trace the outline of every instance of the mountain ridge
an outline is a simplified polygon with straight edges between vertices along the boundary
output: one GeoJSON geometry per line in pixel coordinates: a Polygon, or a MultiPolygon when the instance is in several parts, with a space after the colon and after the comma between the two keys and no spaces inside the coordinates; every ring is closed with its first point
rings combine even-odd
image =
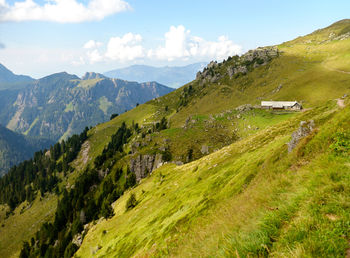
{"type": "Polygon", "coordinates": [[[0,111],[0,122],[12,130],[21,133],[32,136],[48,137],[56,142],[60,138],[64,139],[73,134],[78,133],[87,126],[92,126],[108,120],[112,114],[120,114],[134,107],[151,99],[156,98],[172,91],[172,89],[160,84],[156,82],[146,83],[129,82],[124,80],[111,79],[95,73],[88,73],[81,79],[77,76],[64,72],[60,72],[46,76],[32,82],[26,87],[15,92],[11,91],[1,91],[6,101],[3,105],[0,111]]]}
{"type": "Polygon", "coordinates": [[[0,90],[7,89],[21,88],[25,85],[35,80],[29,76],[23,75],[17,75],[15,74],[4,66],[4,65],[0,63],[0,90]]]}
{"type": "Polygon", "coordinates": [[[206,63],[202,62],[200,63],[196,63],[184,66],[173,66],[157,67],[145,65],[134,65],[127,67],[119,69],[112,70],[104,73],[104,75],[113,78],[119,78],[131,81],[145,82],[148,81],[157,81],[157,82],[171,87],[176,88],[185,84],[191,81],[195,78],[195,74],[204,67],[206,63]]]}

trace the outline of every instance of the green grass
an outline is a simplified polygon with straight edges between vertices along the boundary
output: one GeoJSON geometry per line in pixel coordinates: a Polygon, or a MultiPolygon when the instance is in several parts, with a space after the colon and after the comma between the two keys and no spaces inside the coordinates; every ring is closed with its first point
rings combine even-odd
{"type": "Polygon", "coordinates": [[[53,221],[57,203],[57,196],[49,194],[45,196],[43,200],[39,200],[39,196],[29,207],[27,203],[23,203],[15,209],[14,214],[8,217],[7,219],[0,215],[0,257],[18,257],[24,241],[29,241],[40,228],[43,222],[53,221]]]}
{"type": "MultiPolygon", "coordinates": [[[[88,133],[89,137],[88,142],[91,147],[88,153],[89,159],[89,164],[99,155],[100,155],[103,149],[108,143],[111,137],[116,131],[119,127],[124,121],[129,125],[131,125],[133,120],[136,123],[142,124],[146,120],[155,112],[155,106],[148,104],[143,104],[127,112],[122,114],[110,121],[106,123],[100,124],[95,127],[88,133]]],[[[82,153],[79,154],[77,162],[77,166],[83,167],[82,163],[82,153]]]]}
{"type": "Polygon", "coordinates": [[[279,256],[298,254],[300,256],[319,256],[325,254],[344,255],[350,235],[348,230],[349,220],[349,186],[350,173],[348,156],[337,156],[328,148],[333,136],[339,126],[350,132],[350,121],[347,115],[349,108],[339,112],[330,102],[327,106],[302,113],[274,126],[265,129],[199,160],[182,166],[166,165],[154,172],[138,186],[118,200],[114,205],[115,217],[99,223],[90,230],[76,256],[81,257],[88,257],[100,247],[95,256],[100,257],[108,257],[112,256],[125,257],[133,255],[148,256],[223,256],[272,255],[279,256]],[[298,125],[300,120],[307,120],[313,118],[318,128],[311,138],[304,141],[291,154],[287,153],[286,145],[292,132],[298,125]],[[311,224],[311,230],[305,233],[303,240],[299,241],[299,227],[304,227],[293,221],[299,221],[298,216],[303,219],[309,215],[314,221],[305,221],[311,224]],[[131,193],[135,193],[139,204],[133,209],[126,212],[125,204],[131,193]],[[338,227],[334,229],[326,214],[333,214],[339,217],[338,227]],[[329,207],[318,206],[313,200],[326,198],[330,197],[329,207]],[[344,175],[338,176],[334,172],[341,170],[344,175]],[[325,234],[334,238],[321,237],[325,234]],[[339,191],[330,191],[333,187],[339,191]],[[321,211],[321,215],[314,215],[321,211]]]}
{"type": "Polygon", "coordinates": [[[104,80],[101,78],[97,78],[97,79],[81,80],[77,86],[78,87],[84,88],[85,89],[89,89],[95,86],[97,82],[102,81],[100,80],[104,80]]]}

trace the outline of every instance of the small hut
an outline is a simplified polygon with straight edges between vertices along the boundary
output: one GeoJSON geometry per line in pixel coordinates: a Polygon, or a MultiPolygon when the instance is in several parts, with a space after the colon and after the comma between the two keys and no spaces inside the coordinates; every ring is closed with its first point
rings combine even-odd
{"type": "Polygon", "coordinates": [[[300,110],[302,109],[302,105],[296,101],[262,101],[261,104],[261,108],[266,109],[287,110],[300,110]]]}

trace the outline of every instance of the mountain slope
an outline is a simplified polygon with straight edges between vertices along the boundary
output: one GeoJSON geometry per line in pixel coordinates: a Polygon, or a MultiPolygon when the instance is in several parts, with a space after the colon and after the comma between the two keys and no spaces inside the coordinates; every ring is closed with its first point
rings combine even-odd
{"type": "MultiPolygon", "coordinates": [[[[334,102],[328,106],[308,111],[288,121],[269,128],[199,160],[179,167],[169,164],[153,172],[151,176],[114,203],[114,216],[110,219],[102,221],[90,229],[76,255],[80,257],[131,256],[237,256],[244,257],[248,255],[266,256],[270,254],[277,256],[344,256],[348,246],[349,233],[347,225],[350,221],[348,203],[350,190],[347,186],[350,182],[349,156],[337,151],[331,143],[335,141],[339,131],[349,132],[350,128],[348,112],[349,108],[338,111],[334,102]],[[301,142],[292,153],[288,153],[286,145],[289,141],[292,133],[299,125],[300,121],[313,119],[318,129],[309,137],[301,142]],[[137,205],[131,211],[126,210],[126,204],[132,193],[136,195],[137,205]],[[326,239],[321,236],[327,235],[326,239]]],[[[350,148],[347,143],[346,150],[350,148]]]]}
{"type": "Polygon", "coordinates": [[[26,137],[22,135],[11,131],[4,127],[0,125],[0,176],[4,175],[11,167],[26,159],[32,158],[33,154],[37,151],[45,148],[49,148],[53,142],[48,140],[29,138],[31,137],[26,137]]]}
{"type": "Polygon", "coordinates": [[[137,81],[141,82],[148,81],[156,81],[162,84],[175,88],[177,88],[191,81],[195,78],[196,73],[204,67],[207,63],[196,63],[185,66],[173,67],[155,67],[143,65],[135,65],[128,67],[120,69],[113,70],[103,73],[107,76],[113,78],[118,78],[131,81],[137,81]]]}
{"type": "Polygon", "coordinates": [[[14,88],[21,88],[25,86],[27,84],[33,81],[34,79],[28,76],[20,75],[16,75],[5,67],[4,65],[0,64],[0,90],[14,88]]]}
{"type": "MultiPolygon", "coordinates": [[[[274,254],[278,256],[325,256],[330,255],[343,256],[348,248],[349,232],[346,226],[349,222],[348,189],[343,187],[349,183],[348,156],[341,156],[342,151],[348,151],[348,147],[339,152],[334,146],[342,132],[346,135],[350,127],[346,110],[337,109],[334,100],[325,105],[329,99],[339,98],[350,91],[350,79],[345,66],[341,71],[324,66],[331,60],[334,64],[341,64],[350,45],[350,39],[335,39],[328,42],[317,41],[310,43],[308,38],[319,34],[313,33],[303,39],[287,42],[279,46],[280,54],[266,64],[247,71],[232,74],[232,68],[240,69],[245,61],[230,59],[221,64],[213,64],[204,72],[198,76],[197,80],[168,95],[139,107],[112,121],[93,130],[90,139],[89,160],[93,160],[106,144],[101,141],[101,135],[108,135],[123,121],[158,121],[163,114],[169,118],[171,128],[152,135],[152,140],[158,148],[164,139],[170,144],[169,150],[187,155],[189,148],[199,148],[211,138],[200,140],[198,132],[191,135],[196,141],[184,140],[183,130],[195,130],[197,124],[200,132],[206,134],[201,121],[212,117],[234,123],[242,140],[207,157],[180,167],[168,165],[152,172],[152,176],[146,179],[129,194],[125,194],[114,205],[114,217],[99,224],[90,230],[77,254],[79,256],[112,256],[146,255],[196,256],[201,255],[244,256],[250,253],[257,255],[274,254]],[[265,99],[302,101],[305,109],[314,109],[289,118],[287,122],[262,130],[254,130],[255,126],[261,119],[255,112],[232,121],[232,114],[242,117],[231,109],[246,103],[256,104],[265,99]],[[298,128],[300,120],[315,120],[317,129],[310,137],[305,139],[293,153],[288,154],[285,145],[290,139],[291,133],[298,128]],[[129,212],[125,207],[131,193],[135,193],[138,204],[129,212]],[[322,227],[305,234],[305,228],[322,227]],[[324,208],[308,204],[324,202],[324,208]],[[146,107],[149,112],[136,119],[146,107]],[[195,91],[189,95],[189,85],[195,91]],[[330,190],[338,187],[342,189],[338,192],[330,190]],[[328,235],[327,239],[322,240],[321,235],[328,235]],[[177,140],[183,143],[176,147],[177,140]],[[164,112],[166,105],[170,111],[164,112]],[[340,225],[333,231],[335,224],[340,225]],[[342,171],[341,176],[335,171],[342,171]]],[[[341,35],[345,35],[348,21],[344,21],[341,35]]],[[[215,139],[209,145],[215,145],[215,139]]]]}
{"type": "Polygon", "coordinates": [[[172,89],[154,82],[144,83],[129,82],[120,80],[107,78],[102,75],[88,73],[82,80],[76,76],[65,73],[60,73],[45,77],[34,82],[25,89],[21,90],[15,95],[8,92],[4,92],[8,97],[8,103],[0,112],[1,123],[6,124],[9,129],[31,136],[44,136],[56,141],[61,138],[66,138],[72,134],[80,132],[87,126],[92,126],[102,122],[108,121],[111,115],[115,113],[121,113],[134,107],[138,103],[142,103],[170,92],[172,89]]]}
{"type": "MultiPolygon", "coordinates": [[[[250,51],[240,57],[231,57],[219,64],[212,62],[192,82],[166,95],[141,105],[107,122],[90,129],[77,157],[71,164],[68,175],[60,170],[60,161],[67,155],[46,161],[54,164],[51,172],[63,179],[57,186],[60,200],[54,220],[42,226],[33,244],[25,243],[22,253],[53,257],[72,256],[75,252],[78,257],[180,256],[217,256],[244,257],[248,256],[311,257],[344,257],[349,250],[350,234],[349,230],[350,138],[349,104],[350,78],[344,57],[349,52],[350,40],[346,35],[349,21],[344,22],[276,47],[268,47],[250,51]],[[297,100],[303,103],[303,112],[279,112],[259,109],[260,100],[297,100]],[[345,39],[332,38],[329,42],[322,36],[333,32],[345,39]],[[289,153],[287,145],[292,138],[295,148],[289,153]]],[[[4,232],[13,230],[14,224],[8,222],[11,216],[5,221],[4,232]]],[[[17,218],[24,221],[29,215],[30,209],[17,218]]],[[[7,254],[18,252],[18,250],[7,250],[7,254]]],[[[90,83],[83,86],[89,89],[90,83]]]]}

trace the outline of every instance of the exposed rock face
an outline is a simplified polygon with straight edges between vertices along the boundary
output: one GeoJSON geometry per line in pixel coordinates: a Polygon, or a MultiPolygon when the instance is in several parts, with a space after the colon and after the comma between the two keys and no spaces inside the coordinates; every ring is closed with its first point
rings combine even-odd
{"type": "Polygon", "coordinates": [[[204,154],[209,154],[209,149],[208,145],[202,145],[201,149],[201,153],[204,154]]]}
{"type": "Polygon", "coordinates": [[[97,79],[103,79],[107,78],[107,77],[99,73],[91,72],[86,72],[84,76],[83,75],[82,80],[97,79]]]}
{"type": "Polygon", "coordinates": [[[81,246],[82,242],[83,241],[82,236],[81,234],[76,234],[78,235],[75,235],[72,241],[72,243],[73,243],[79,247],[81,246]]]}
{"type": "Polygon", "coordinates": [[[241,56],[241,60],[244,62],[245,61],[252,61],[257,58],[259,58],[263,60],[265,62],[269,61],[269,59],[273,58],[278,56],[279,54],[278,48],[274,46],[275,47],[261,47],[254,50],[250,50],[245,54],[241,56]]]}
{"type": "Polygon", "coordinates": [[[288,152],[291,152],[297,145],[301,139],[307,136],[311,133],[315,126],[314,120],[311,120],[307,122],[306,121],[302,121],[300,122],[300,126],[297,131],[293,132],[291,141],[287,144],[288,146],[288,152]]]}
{"type": "Polygon", "coordinates": [[[163,163],[162,154],[157,154],[155,155],[139,155],[135,158],[130,160],[130,169],[134,174],[135,172],[137,182],[139,182],[141,179],[146,177],[149,173],[163,165],[163,163]]]}
{"type": "Polygon", "coordinates": [[[278,48],[274,46],[275,47],[268,47],[258,48],[254,50],[251,50],[239,57],[237,56],[227,59],[232,64],[226,70],[226,74],[221,74],[217,69],[222,63],[213,62],[209,63],[207,67],[204,68],[202,72],[197,72],[196,79],[199,81],[200,85],[204,85],[206,83],[214,83],[218,81],[222,78],[227,75],[232,79],[235,75],[246,74],[253,69],[263,65],[267,64],[271,59],[279,56],[279,52],[278,48]],[[231,61],[233,58],[233,62],[231,61]]]}

